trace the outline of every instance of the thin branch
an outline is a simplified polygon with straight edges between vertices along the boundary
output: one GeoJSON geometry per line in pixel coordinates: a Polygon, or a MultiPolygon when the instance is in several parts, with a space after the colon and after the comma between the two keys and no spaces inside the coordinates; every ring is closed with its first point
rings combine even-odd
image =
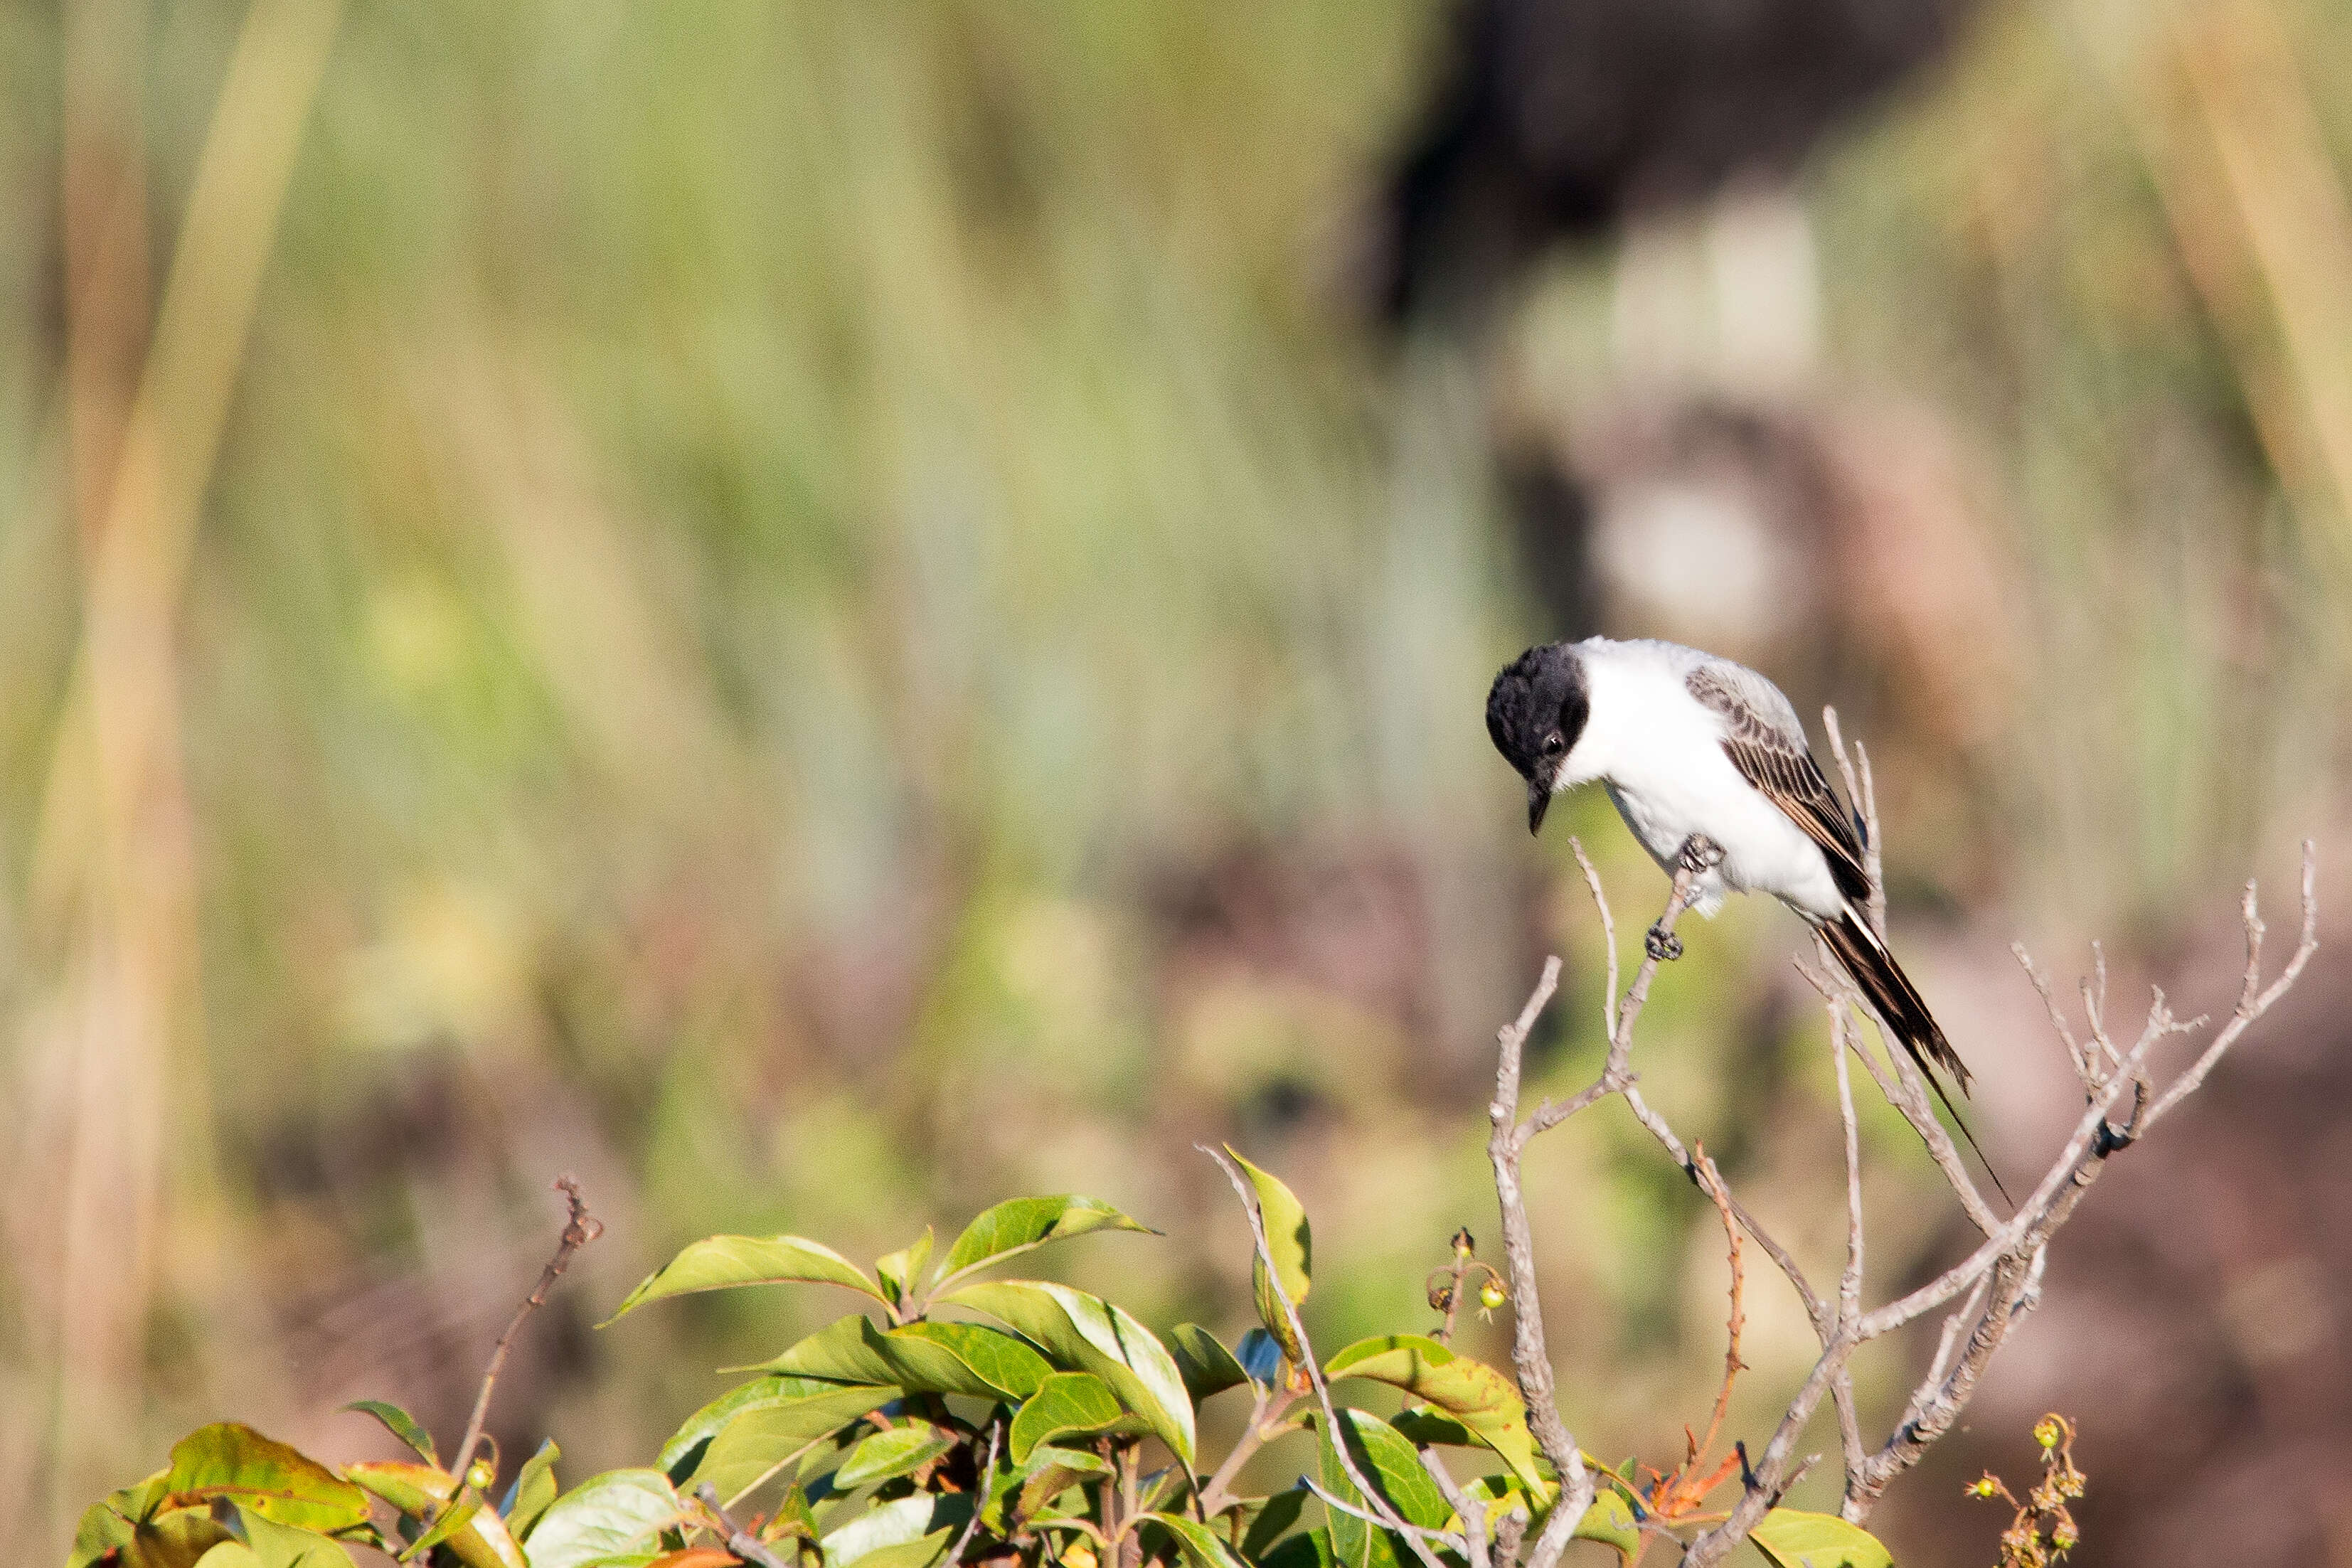
{"type": "Polygon", "coordinates": [[[1843,1130],[1846,1186],[1847,1232],[1845,1263],[1841,1274],[1838,1322],[1841,1330],[1850,1330],[1859,1318],[1861,1289],[1864,1261],[1864,1232],[1858,1124],[1846,1054],[1850,1047],[1859,1050],[1849,1032],[1852,1027],[1849,1015],[1843,1009],[1831,1006],[1832,1045],[1843,1130]]]}
{"type": "Polygon", "coordinates": [[[1428,1529],[1398,1520],[1384,1519],[1360,1507],[1345,1502],[1310,1478],[1302,1476],[1298,1483],[1330,1509],[1381,1529],[1395,1531],[1423,1552],[1429,1552],[1429,1542],[1448,1550],[1463,1550],[1464,1542],[1448,1532],[1428,1529]]]}
{"type": "MultiPolygon", "coordinates": [[[[1930,1106],[1925,1083],[1906,1053],[1886,1046],[1881,1030],[1882,1048],[1894,1069],[1892,1073],[1863,1045],[1858,1030],[1853,1047],[1889,1102],[1918,1134],[1960,1202],[1965,1214],[1982,1234],[1992,1235],[2002,1223],[1983,1199],[1950,1137],[1930,1106]]],[[[1877,1021],[1850,980],[1832,965],[1825,946],[1816,940],[1817,967],[1798,959],[1795,967],[1807,982],[1832,1003],[1877,1021]]]]}
{"type": "Polygon", "coordinates": [[[1850,759],[1834,706],[1825,706],[1822,715],[1824,727],[1846,790],[1848,800],[1864,822],[1864,870],[1870,887],[1867,913],[1874,928],[1883,936],[1885,930],[1886,915],[1880,828],[1873,778],[1866,750],[1858,740],[1853,749],[1859,759],[1859,777],[1854,762],[1850,759]]]}
{"type": "MultiPolygon", "coordinates": [[[[1297,1308],[1284,1285],[1268,1240],[1255,1190],[1237,1166],[1222,1151],[1205,1145],[1195,1145],[1220,1166],[1240,1197],[1268,1287],[1282,1309],[1299,1353],[1299,1364],[1310,1381],[1323,1416],[1328,1445],[1350,1481],[1380,1517],[1373,1521],[1399,1532],[1427,1568],[1443,1568],[1443,1564],[1359,1469],[1348,1448],[1346,1435],[1297,1308]]],[[[1556,983],[1557,961],[1547,971],[1556,983]]],[[[1526,1020],[1532,1024],[1532,1009],[1526,1020]]]]}
{"type": "Polygon", "coordinates": [[[958,1568],[991,1500],[995,1480],[995,1469],[1002,1435],[1002,1423],[992,1420],[986,1457],[982,1468],[980,1487],[973,1511],[945,1559],[942,1568],[958,1568]]]}
{"type": "Polygon", "coordinates": [[[761,1568],[791,1568],[786,1563],[755,1535],[739,1526],[720,1502],[714,1484],[706,1480],[696,1490],[696,1497],[718,1521],[727,1550],[741,1561],[758,1565],[761,1568]]]}
{"type": "MultiPolygon", "coordinates": [[[[1559,1407],[1534,1261],[1534,1242],[1519,1176],[1519,1155],[1530,1133],[1517,1121],[1525,1041],[1538,1017],[1557,989],[1561,960],[1550,956],[1517,1019],[1498,1031],[1498,1062],[1495,1095],[1489,1106],[1489,1153],[1503,1227],[1514,1326],[1513,1360],[1533,1437],[1559,1478],[1560,1494],[1528,1556],[1528,1568],[1554,1568],[1571,1533],[1593,1499],[1593,1482],[1559,1407]]],[[[1621,1054],[1613,1041],[1602,1081],[1606,1083],[1622,1072],[1621,1054]]]]}
{"type": "Polygon", "coordinates": [[[1470,1495],[1459,1485],[1434,1449],[1424,1448],[1420,1453],[1423,1465],[1447,1501],[1463,1521],[1463,1541],[1470,1568],[1491,1568],[1486,1525],[1486,1509],[1483,1500],[1470,1495]]]}
{"type": "Polygon", "coordinates": [[[568,1212],[564,1228],[533,1290],[518,1308],[496,1343],[482,1378],[464,1437],[449,1472],[457,1481],[441,1512],[456,1508],[467,1491],[468,1469],[480,1444],[494,1390],[518,1332],[531,1312],[541,1306],[575,1252],[602,1235],[604,1225],[590,1213],[576,1177],[565,1173],[551,1185],[564,1195],[568,1212]]]}

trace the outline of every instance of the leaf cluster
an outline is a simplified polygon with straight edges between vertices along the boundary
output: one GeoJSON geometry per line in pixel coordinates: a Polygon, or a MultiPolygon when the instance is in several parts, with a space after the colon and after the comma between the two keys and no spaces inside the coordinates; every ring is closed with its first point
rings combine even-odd
{"type": "MultiPolygon", "coordinates": [[[[1482,1563],[1508,1558],[1486,1548],[1540,1527],[1559,1490],[1511,1378],[1427,1335],[1400,1333],[1351,1343],[1318,1363],[1289,1311],[1313,1291],[1312,1228],[1295,1194],[1272,1175],[1244,1162],[1267,1234],[1254,1291],[1261,1322],[1230,1345],[1197,1323],[1157,1334],[1116,1302],[1051,1281],[992,1277],[998,1268],[1054,1241],[1097,1231],[1149,1230],[1108,1204],[1073,1195],[1012,1199],[981,1214],[935,1262],[930,1232],[866,1269],[807,1238],[719,1236],[692,1244],[628,1294],[614,1319],[677,1295],[782,1283],[830,1284],[866,1298],[856,1310],[784,1349],[684,1421],[647,1467],[610,1471],[562,1490],[551,1442],[519,1468],[501,1494],[494,1448],[457,1477],[443,1467],[430,1434],[395,1405],[361,1402],[415,1458],[331,1469],[239,1425],[209,1426],[181,1442],[169,1469],[89,1510],[68,1568],[343,1568],[354,1542],[432,1568],[955,1568],[985,1561],[1010,1568],[1409,1568],[1416,1563],[1465,1568],[1473,1527],[1482,1563]],[[1267,1495],[1236,1490],[1247,1460],[1271,1440],[1298,1431],[1315,1437],[1314,1469],[1267,1495]],[[1228,1396],[1251,1402],[1242,1435],[1220,1456],[1201,1452],[1198,1414],[1207,1400],[1228,1396]],[[1382,1384],[1408,1399],[1396,1416],[1313,1400],[1313,1366],[1325,1385],[1382,1384]]],[[[1834,1519],[1775,1509],[1752,1538],[1772,1563],[1889,1563],[1871,1537],[1834,1519]]],[[[1674,1524],[1631,1482],[1606,1486],[1575,1533],[1612,1548],[1629,1568],[1674,1524]]]]}

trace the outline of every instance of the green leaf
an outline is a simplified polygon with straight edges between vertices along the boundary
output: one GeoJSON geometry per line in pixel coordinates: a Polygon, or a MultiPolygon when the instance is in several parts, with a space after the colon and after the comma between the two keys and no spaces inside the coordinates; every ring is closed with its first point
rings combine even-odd
{"type": "MultiPolygon", "coordinates": [[[[345,1467],[352,1481],[413,1519],[431,1518],[456,1490],[455,1479],[436,1467],[402,1462],[370,1462],[345,1467]]],[[[471,1568],[523,1568],[526,1559],[499,1517],[487,1510],[474,1513],[446,1542],[444,1549],[471,1568]]]]}
{"type": "Polygon", "coordinates": [[[391,1433],[429,1464],[439,1465],[437,1454],[429,1433],[404,1408],[387,1402],[373,1400],[358,1400],[342,1406],[344,1412],[362,1413],[373,1416],[391,1433]]]}
{"type": "Polygon", "coordinates": [[[519,1540],[527,1538],[533,1524],[558,1495],[559,1489],[552,1467],[561,1456],[556,1443],[547,1438],[519,1471],[499,1508],[509,1532],[519,1540]]]}
{"type": "Polygon", "coordinates": [[[1633,1510],[1624,1498],[1604,1481],[1570,1538],[1603,1543],[1619,1552],[1622,1568],[1635,1568],[1644,1543],[1633,1510]]]}
{"type": "Polygon", "coordinates": [[[910,1300],[910,1287],[929,1260],[934,1247],[934,1233],[928,1226],[921,1236],[908,1247],[877,1259],[876,1273],[887,1291],[902,1308],[910,1300]]]}
{"type": "MultiPolygon", "coordinates": [[[[866,1561],[882,1550],[913,1546],[936,1535],[942,1552],[950,1531],[959,1530],[971,1516],[973,1499],[967,1493],[921,1494],[870,1508],[821,1540],[826,1568],[845,1568],[848,1563],[866,1561]]],[[[917,1564],[929,1559],[919,1553],[911,1561],[917,1564]]],[[[872,1568],[887,1568],[884,1562],[875,1562],[872,1568]]]]}
{"type": "Polygon", "coordinates": [[[911,1473],[956,1446],[956,1438],[927,1424],[915,1424],[874,1433],[856,1444],[832,1478],[835,1491],[845,1492],[864,1485],[911,1473]]]}
{"type": "Polygon", "coordinates": [[[910,1391],[958,1394],[983,1399],[1020,1400],[1029,1397],[1053,1371],[1051,1364],[1023,1340],[985,1325],[966,1322],[923,1321],[884,1332],[867,1324],[867,1339],[892,1375],[891,1380],[910,1391]]]}
{"type": "Polygon", "coordinates": [[[833,1426],[844,1425],[898,1396],[898,1389],[887,1386],[846,1390],[838,1383],[809,1376],[768,1375],[740,1385],[714,1400],[688,1418],[659,1452],[656,1464],[682,1486],[700,1469],[715,1439],[733,1420],[748,1412],[774,1409],[820,1398],[837,1399],[846,1410],[833,1426]],[[861,1403],[861,1394],[874,1396],[861,1403]]]}
{"type": "Polygon", "coordinates": [[[978,1398],[1016,1400],[1028,1397],[1054,1367],[1022,1340],[995,1329],[974,1323],[924,1321],[885,1331],[861,1316],[841,1319],[800,1342],[757,1370],[851,1383],[892,1384],[909,1392],[956,1394],[978,1398]]]}
{"type": "Polygon", "coordinates": [[[829,1283],[858,1291],[887,1305],[891,1304],[880,1287],[841,1255],[817,1242],[788,1235],[761,1239],[736,1236],[717,1236],[689,1244],[670,1263],[636,1286],[605,1324],[650,1301],[698,1291],[783,1282],[829,1283]]]}
{"type": "Polygon", "coordinates": [[[715,1436],[691,1475],[697,1482],[708,1481],[730,1502],[777,1467],[845,1426],[901,1396],[897,1387],[835,1387],[821,1393],[792,1395],[749,1402],[736,1410],[715,1436]]]}
{"type": "Polygon", "coordinates": [[[1328,1358],[1324,1370],[1327,1380],[1361,1376],[1397,1386],[1457,1421],[1511,1466],[1538,1496],[1549,1496],[1550,1484],[1538,1469],[1536,1453],[1521,1397],[1504,1374],[1423,1336],[1405,1334],[1359,1341],[1328,1358]]]}
{"type": "MultiPolygon", "coordinates": [[[[1340,1420],[1349,1430],[1349,1453],[1359,1468],[1407,1522],[1433,1530],[1445,1528],[1454,1520],[1454,1511],[1421,1461],[1419,1450],[1385,1421],[1361,1409],[1341,1408],[1340,1420]]],[[[1323,1450],[1327,1489],[1347,1498],[1354,1488],[1327,1443],[1323,1450]]]]}
{"type": "Polygon", "coordinates": [[[460,1530],[467,1528],[487,1506],[487,1500],[478,1492],[468,1490],[460,1496],[453,1506],[435,1511],[427,1529],[417,1540],[413,1548],[416,1558],[428,1559],[433,1549],[452,1537],[460,1530]]]}
{"type": "Polygon", "coordinates": [[[1295,1487],[1263,1500],[1251,1515],[1242,1538],[1242,1554],[1253,1563],[1261,1559],[1295,1526],[1311,1495],[1302,1488],[1295,1487]]]}
{"type": "Polygon", "coordinates": [[[862,1554],[857,1560],[859,1568],[927,1568],[939,1562],[948,1549],[954,1531],[940,1531],[908,1542],[881,1547],[862,1554]]]}
{"type": "Polygon", "coordinates": [[[1125,1311],[1091,1295],[1058,1284],[1032,1281],[995,1281],[969,1285],[943,1299],[996,1317],[1034,1343],[1063,1366],[1093,1373],[1190,1469],[1193,1461],[1195,1440],[1192,1405],[1173,1360],[1157,1339],[1125,1311]]]}
{"type": "MultiPolygon", "coordinates": [[[[1435,1530],[1446,1526],[1454,1512],[1420,1461],[1418,1449],[1388,1424],[1364,1411],[1349,1409],[1340,1412],[1340,1420],[1349,1429],[1349,1452],[1358,1468],[1406,1522],[1435,1530]]],[[[1327,1510],[1331,1543],[1340,1563],[1356,1568],[1396,1568],[1418,1559],[1391,1532],[1335,1510],[1327,1510]]],[[[1319,1445],[1321,1480],[1325,1489],[1344,1501],[1369,1507],[1349,1477],[1328,1438],[1319,1445]]]]}
{"type": "Polygon", "coordinates": [[[1011,1425],[1009,1449],[1013,1464],[1024,1466],[1038,1445],[1066,1435],[1089,1435],[1108,1431],[1129,1416],[1109,1386],[1100,1378],[1086,1372],[1057,1373],[1045,1379],[1038,1391],[1021,1406],[1011,1425]]]}
{"type": "Polygon", "coordinates": [[[1156,1511],[1140,1515],[1140,1523],[1164,1531],[1176,1541],[1183,1558],[1196,1568],[1246,1568],[1218,1532],[1189,1518],[1156,1511]]]}
{"type": "Polygon", "coordinates": [[[1160,1234],[1108,1205],[1077,1194],[1013,1199],[995,1205],[977,1217],[957,1239],[942,1266],[940,1287],[945,1288],[959,1277],[984,1265],[1001,1262],[1049,1242],[1103,1229],[1160,1234]]]}
{"type": "Polygon", "coordinates": [[[1187,1391],[1195,1404],[1251,1380],[1236,1357],[1214,1335],[1200,1325],[1189,1322],[1177,1324],[1170,1335],[1170,1347],[1187,1391]]]}
{"type": "Polygon", "coordinates": [[[552,1502],[533,1529],[527,1554],[530,1568],[586,1568],[622,1555],[654,1550],[658,1533],[685,1511],[667,1477],[657,1469],[635,1469],[609,1471],[593,1478],[552,1502]]]}
{"type": "Polygon", "coordinates": [[[1893,1568],[1893,1559],[1887,1548],[1864,1530],[1836,1516],[1776,1508],[1766,1514],[1750,1533],[1749,1539],[1777,1568],[1893,1568]]]}
{"type": "Polygon", "coordinates": [[[1261,1568],[1339,1568],[1339,1559],[1328,1527],[1318,1527],[1314,1530],[1286,1536],[1257,1560],[1261,1568]]]}
{"type": "Polygon", "coordinates": [[[327,1532],[363,1524],[368,1517],[366,1498],[359,1488],[299,1451],[238,1423],[220,1423],[196,1429],[173,1448],[162,1510],[199,1506],[225,1497],[278,1522],[327,1532]]]}
{"type": "MultiPolygon", "coordinates": [[[[1302,1205],[1284,1182],[1249,1162],[1228,1145],[1225,1151],[1242,1166],[1255,1187],[1267,1245],[1276,1266],[1276,1276],[1293,1305],[1302,1308],[1311,1288],[1312,1244],[1311,1230],[1302,1205]]],[[[1302,1353],[1287,1318],[1268,1281],[1264,1256],[1254,1256],[1253,1279],[1255,1301],[1262,1323],[1292,1361],[1301,1360],[1302,1353]]]]}
{"type": "Polygon", "coordinates": [[[163,1497],[163,1471],[136,1488],[118,1491],[83,1513],[68,1568],[88,1568],[109,1558],[121,1568],[192,1568],[208,1551],[231,1538],[226,1529],[213,1520],[207,1510],[191,1509],[151,1518],[163,1497]]]}
{"type": "Polygon", "coordinates": [[[1055,1499],[1087,1477],[1110,1473],[1110,1467],[1097,1455],[1081,1450],[1039,1444],[1019,1467],[1024,1481],[1018,1497],[1016,1511],[1021,1518],[1034,1517],[1055,1499]]]}
{"type": "Polygon", "coordinates": [[[353,1568],[352,1559],[341,1544],[318,1532],[277,1523],[252,1510],[240,1508],[238,1511],[247,1547],[264,1568],[353,1568]]]}

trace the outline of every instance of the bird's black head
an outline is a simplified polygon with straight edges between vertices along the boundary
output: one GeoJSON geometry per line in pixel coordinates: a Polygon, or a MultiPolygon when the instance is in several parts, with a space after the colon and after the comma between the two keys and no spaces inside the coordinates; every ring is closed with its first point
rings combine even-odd
{"type": "Polygon", "coordinates": [[[1589,714],[1589,697],[1582,663],[1571,644],[1553,643],[1528,649],[1498,674],[1490,690],[1486,712],[1487,729],[1496,748],[1528,783],[1529,831],[1538,831],[1564,761],[1584,728],[1589,714]]]}

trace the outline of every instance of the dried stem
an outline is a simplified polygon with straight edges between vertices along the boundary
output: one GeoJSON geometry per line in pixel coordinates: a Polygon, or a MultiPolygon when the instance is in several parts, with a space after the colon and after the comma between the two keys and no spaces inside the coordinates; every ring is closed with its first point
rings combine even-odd
{"type": "MultiPolygon", "coordinates": [[[[715,1486],[706,1480],[697,1489],[696,1497],[717,1522],[728,1551],[743,1562],[757,1564],[761,1568],[791,1568],[788,1564],[754,1534],[740,1527],[720,1502],[715,1486]]],[[[950,1557],[948,1568],[952,1568],[955,1559],[950,1557]]],[[[977,1522],[978,1513],[976,1510],[972,1522],[977,1522]]]]}
{"type": "Polygon", "coordinates": [[[452,1491],[451,1507],[463,1493],[467,1471],[480,1443],[494,1390],[515,1337],[528,1316],[541,1305],[577,1250],[600,1237],[604,1225],[590,1213],[576,1178],[568,1174],[559,1176],[551,1186],[564,1195],[568,1209],[567,1220],[558,1243],[530,1295],[520,1304],[498,1340],[482,1379],[466,1433],[450,1471],[460,1484],[452,1491]]]}
{"type": "MultiPolygon", "coordinates": [[[[1795,1447],[1825,1396],[1836,1406],[1846,1473],[1843,1517],[1860,1522],[1886,1486],[1952,1426],[2010,1329],[2038,1302],[2049,1242],[2113,1155],[2158,1123],[2298,978],[2316,947],[2315,850],[2304,845],[2301,938],[2294,956],[2266,986],[2261,970],[2264,928],[2251,883],[2241,905],[2248,954],[2235,1008],[2187,1071],[2157,1094],[2148,1059],[2158,1043],[2205,1023],[2177,1019],[2158,990],[2137,1040],[2119,1051],[2106,1031],[2105,953],[2095,948],[2095,980],[2084,986],[2089,1039],[2076,1037],[2041,973],[2019,952],[2084,1085],[2088,1104],[2041,1181],[2006,1221],[1988,1209],[1930,1107],[1915,1067],[1882,1040],[1885,1065],[1867,1047],[1855,1018],[1863,1004],[1841,975],[1799,963],[1829,1008],[1844,1157],[1847,1245],[1834,1306],[1822,1300],[1790,1254],[1768,1237],[1726,1187],[1703,1150],[1686,1146],[1641,1096],[1629,1063],[1633,1035],[1658,967],[1657,944],[1619,996],[1613,918],[1598,874],[1581,846],[1570,841],[1591,894],[1608,948],[1610,995],[1603,1010],[1607,1053],[1598,1079],[1565,1102],[1543,1102],[1525,1122],[1517,1121],[1525,1040],[1559,985],[1559,959],[1549,959],[1517,1019],[1501,1030],[1489,1150],[1502,1216],[1515,1319],[1514,1362],[1537,1443],[1562,1477],[1562,1494],[1526,1558],[1526,1568],[1552,1568],[1592,1497],[1592,1481],[1559,1411],[1546,1343],[1519,1162],[1528,1140],[1612,1095],[1622,1096],[1647,1131],[1716,1204],[1730,1239],[1734,1284],[1733,1346],[1706,1445],[1695,1445],[1689,1469],[1719,1431],[1738,1357],[1739,1231],[1754,1239],[1791,1282],[1814,1327],[1822,1350],[1757,1460],[1739,1445],[1743,1494],[1727,1515],[1684,1547],[1683,1568],[1723,1562],[1804,1469],[1795,1447]],[[1860,1058],[1888,1099],[1920,1134],[1983,1240],[1967,1258],[1927,1283],[1870,1311],[1862,1304],[1865,1245],[1858,1124],[1847,1054],[1860,1058]],[[1891,1436],[1873,1453],[1864,1442],[1853,1396],[1851,1358],[1861,1348],[1958,1298],[1963,1301],[1946,1320],[1936,1355],[1891,1436]]],[[[1865,751],[1852,764],[1832,713],[1826,716],[1840,767],[1868,825],[1873,887],[1879,886],[1874,791],[1865,751]]],[[[1695,873],[1688,862],[1677,870],[1657,931],[1668,936],[1687,904],[1695,873]]],[[[1497,1532],[1497,1560],[1508,1568],[1521,1535],[1497,1532]]]]}
{"type": "Polygon", "coordinates": [[[995,1479],[995,1468],[1003,1432],[1002,1422],[991,1421],[986,1456],[982,1467],[980,1487],[972,1513],[957,1538],[942,1564],[942,1568],[958,1568],[991,1500],[995,1479]]]}
{"type": "Polygon", "coordinates": [[[1372,1521],[1399,1533],[1427,1568],[1444,1568],[1442,1562],[1421,1537],[1426,1533],[1456,1549],[1461,1545],[1449,1537],[1419,1531],[1400,1517],[1382,1494],[1374,1489],[1360,1470],[1350,1453],[1327,1383],[1297,1307],[1281,1281],[1280,1270],[1273,1256],[1254,1188],[1235,1164],[1221,1150],[1195,1145],[1222,1167],[1241,1199],[1266,1282],[1283,1312],[1299,1352],[1299,1364],[1311,1384],[1324,1418],[1328,1445],[1350,1481],[1373,1511],[1372,1521]]]}

